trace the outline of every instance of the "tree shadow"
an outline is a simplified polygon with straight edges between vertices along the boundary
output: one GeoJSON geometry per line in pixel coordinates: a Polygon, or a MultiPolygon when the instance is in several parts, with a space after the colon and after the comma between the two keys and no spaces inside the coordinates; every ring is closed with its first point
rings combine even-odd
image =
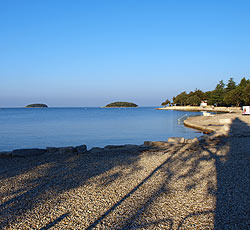
{"type": "MultiPolygon", "coordinates": [[[[155,168],[131,190],[124,195],[115,203],[102,212],[100,216],[82,228],[91,229],[110,229],[110,225],[114,229],[220,229],[250,229],[250,158],[249,154],[250,144],[249,138],[250,134],[250,127],[237,117],[230,126],[230,133],[229,137],[206,138],[195,143],[178,145],[163,149],[150,149],[148,154],[155,154],[154,151],[164,153],[165,160],[155,168]],[[125,216],[118,217],[119,210],[130,210],[125,216]],[[104,224],[109,221],[109,225],[104,224]]],[[[99,187],[108,187],[113,183],[122,178],[126,178],[129,174],[123,175],[122,170],[106,175],[106,172],[117,166],[126,167],[131,167],[130,173],[140,172],[141,166],[137,163],[140,158],[140,154],[133,152],[122,153],[106,152],[102,154],[91,154],[72,156],[41,157],[34,162],[27,163],[23,169],[19,168],[13,172],[8,172],[4,169],[0,179],[10,180],[15,176],[21,176],[20,181],[28,184],[32,187],[16,189],[7,192],[13,197],[0,203],[0,212],[6,219],[0,218],[0,227],[9,226],[25,213],[36,207],[36,202],[44,198],[43,194],[49,192],[45,199],[55,203],[60,202],[60,194],[73,188],[77,188],[89,182],[89,179],[98,175],[100,179],[99,187]],[[28,174],[30,170],[36,168],[39,176],[32,179],[23,179],[23,175],[28,174]],[[29,199],[27,208],[22,205],[24,199],[29,199]]],[[[67,216],[63,216],[51,221],[43,228],[47,229],[57,224],[67,216]]],[[[24,159],[17,159],[16,163],[22,161],[19,165],[23,167],[24,159]]]]}
{"type": "Polygon", "coordinates": [[[57,218],[53,221],[49,223],[45,226],[39,229],[42,230],[47,230],[58,224],[58,223],[68,216],[69,216],[69,213],[64,213],[66,214],[63,214],[57,218]]]}
{"type": "Polygon", "coordinates": [[[216,200],[215,221],[215,229],[250,229],[250,127],[237,117],[232,123],[230,130],[231,136],[227,140],[228,144],[230,148],[224,160],[216,160],[217,182],[216,200]]]}
{"type": "MultiPolygon", "coordinates": [[[[140,157],[141,151],[133,150],[121,153],[119,150],[110,151],[106,151],[99,153],[72,154],[48,153],[40,156],[25,158],[8,158],[0,159],[0,227],[1,229],[10,227],[22,216],[34,209],[39,205],[49,201],[52,205],[57,205],[61,202],[60,195],[69,190],[83,186],[91,178],[101,175],[115,167],[119,166],[126,167],[131,167],[131,172],[138,170],[136,163],[140,157]],[[9,187],[5,188],[6,183],[9,187]]],[[[56,220],[48,224],[46,229],[56,224],[70,213],[66,213],[56,220]]],[[[112,177],[107,179],[107,184],[121,175],[122,171],[112,177]]]]}
{"type": "MultiPolygon", "coordinates": [[[[194,161],[192,167],[187,174],[183,175],[185,177],[192,177],[194,174],[199,172],[199,166],[202,161],[208,161],[213,159],[215,163],[216,184],[208,180],[207,187],[207,196],[211,195],[215,197],[216,201],[215,208],[214,210],[200,211],[191,213],[182,220],[179,224],[178,229],[182,229],[186,221],[190,218],[197,215],[203,215],[206,213],[214,213],[214,226],[210,229],[250,229],[250,150],[250,129],[249,125],[238,118],[235,118],[230,127],[229,136],[227,137],[211,140],[210,143],[203,141],[200,146],[201,150],[208,153],[206,157],[203,156],[194,161]],[[213,141],[214,147],[210,147],[213,141]]],[[[193,180],[192,186],[196,186],[202,181],[193,180]]],[[[204,180],[205,176],[200,179],[204,180]]]]}
{"type": "MultiPolygon", "coordinates": [[[[202,140],[198,143],[191,144],[186,151],[180,148],[176,148],[176,151],[165,161],[155,169],[135,187],[87,228],[88,229],[94,229],[102,225],[103,220],[107,218],[127,200],[134,193],[139,193],[140,187],[145,186],[160,170],[163,180],[159,183],[155,183],[155,187],[150,194],[146,196],[143,202],[136,201],[134,207],[130,207],[131,211],[130,217],[126,217],[126,219],[119,223],[120,227],[115,229],[216,229],[250,229],[250,175],[249,171],[250,165],[249,158],[250,140],[249,142],[250,129],[248,125],[237,118],[231,124],[229,137],[214,138],[202,140]],[[171,195],[171,193],[178,193],[180,188],[173,187],[173,183],[185,182],[183,189],[189,197],[191,192],[195,193],[195,189],[199,190],[203,188],[203,195],[215,203],[204,207],[202,202],[206,203],[206,198],[201,202],[198,197],[193,203],[198,206],[195,211],[189,211],[195,208],[193,206],[184,211],[185,201],[179,201],[183,206],[179,213],[188,213],[183,217],[177,218],[170,215],[166,218],[156,218],[156,220],[150,220],[145,217],[155,205],[164,200],[166,196],[171,195]],[[159,227],[161,223],[165,223],[164,227],[159,227]]],[[[158,208],[157,212],[162,212],[158,208]]]]}

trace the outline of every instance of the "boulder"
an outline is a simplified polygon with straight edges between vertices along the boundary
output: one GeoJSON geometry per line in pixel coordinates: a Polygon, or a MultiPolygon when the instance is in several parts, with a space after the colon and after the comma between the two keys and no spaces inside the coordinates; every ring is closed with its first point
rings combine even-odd
{"type": "Polygon", "coordinates": [[[105,151],[105,149],[104,148],[94,147],[90,149],[89,152],[93,154],[96,153],[101,153],[105,151]]]}
{"type": "Polygon", "coordinates": [[[2,151],[4,152],[0,152],[0,158],[11,157],[12,156],[12,152],[10,151],[2,151]]]}
{"type": "Polygon", "coordinates": [[[104,147],[104,150],[122,150],[126,149],[124,150],[128,149],[130,150],[133,149],[137,149],[140,147],[137,145],[127,144],[125,145],[108,145],[104,147]]]}
{"type": "Polygon", "coordinates": [[[109,150],[114,149],[124,148],[124,145],[108,145],[104,147],[105,150],[109,150]]]}
{"type": "Polygon", "coordinates": [[[175,144],[181,144],[185,143],[185,138],[181,137],[172,137],[168,138],[168,143],[175,144]]]}
{"type": "Polygon", "coordinates": [[[198,143],[199,141],[197,137],[196,137],[192,139],[191,138],[191,143],[198,143]]]}
{"type": "Polygon", "coordinates": [[[76,153],[76,149],[72,146],[69,146],[65,147],[59,147],[58,150],[60,154],[67,154],[76,153]]]}
{"type": "Polygon", "coordinates": [[[145,141],[144,144],[144,146],[150,146],[159,147],[163,147],[168,145],[168,143],[164,141],[145,141]]]}
{"type": "Polygon", "coordinates": [[[53,147],[48,147],[47,146],[46,151],[50,153],[54,153],[59,151],[59,148],[53,147]]]}
{"type": "Polygon", "coordinates": [[[37,156],[42,155],[47,151],[44,149],[33,148],[31,149],[17,149],[12,151],[12,156],[15,157],[22,157],[37,156]]]}
{"type": "Polygon", "coordinates": [[[75,149],[77,153],[83,153],[87,152],[87,146],[85,145],[78,145],[80,146],[76,146],[75,149]]]}

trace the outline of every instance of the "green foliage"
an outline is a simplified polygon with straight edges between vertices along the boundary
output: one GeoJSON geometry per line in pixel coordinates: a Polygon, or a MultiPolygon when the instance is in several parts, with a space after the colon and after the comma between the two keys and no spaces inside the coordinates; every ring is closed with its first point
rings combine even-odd
{"type": "Polygon", "coordinates": [[[243,92],[241,87],[238,87],[226,93],[224,97],[224,101],[226,105],[242,106],[244,103],[243,96],[243,92]]]}
{"type": "Polygon", "coordinates": [[[200,105],[201,101],[200,97],[197,96],[197,95],[193,95],[189,97],[188,98],[186,101],[187,104],[189,105],[196,106],[200,105]]]}
{"type": "MultiPolygon", "coordinates": [[[[192,91],[187,94],[186,91],[182,92],[173,98],[173,104],[184,106],[191,105],[195,106],[200,105],[201,101],[206,100],[208,105],[223,106],[237,106],[250,105],[250,80],[245,78],[245,77],[241,79],[239,86],[231,77],[226,84],[226,86],[222,80],[216,85],[215,89],[211,91],[203,92],[197,88],[194,92],[192,91]]],[[[170,101],[166,101],[161,104],[164,104],[170,101]]]]}
{"type": "Polygon", "coordinates": [[[250,105],[250,81],[243,90],[243,95],[244,105],[250,105]]]}
{"type": "Polygon", "coordinates": [[[171,103],[170,100],[166,99],[164,102],[163,101],[161,105],[164,106],[165,106],[171,103]]]}
{"type": "Polygon", "coordinates": [[[236,84],[234,80],[232,79],[234,78],[230,78],[228,81],[227,86],[225,90],[225,92],[228,92],[234,90],[236,88],[236,84]]]}
{"type": "Polygon", "coordinates": [[[186,101],[188,97],[187,93],[185,91],[181,93],[175,97],[173,97],[173,103],[177,105],[185,106],[187,103],[186,101]]]}
{"type": "Polygon", "coordinates": [[[139,106],[131,102],[114,102],[112,103],[111,103],[105,106],[106,107],[135,107],[139,106]]]}

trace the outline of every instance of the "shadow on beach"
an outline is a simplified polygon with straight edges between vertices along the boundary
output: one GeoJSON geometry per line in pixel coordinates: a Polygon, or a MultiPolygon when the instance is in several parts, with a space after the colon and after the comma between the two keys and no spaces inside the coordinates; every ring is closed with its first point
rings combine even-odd
{"type": "MultiPolygon", "coordinates": [[[[48,201],[55,207],[61,202],[60,195],[70,190],[83,186],[91,178],[101,175],[115,167],[124,167],[127,165],[131,165],[131,173],[137,170],[136,162],[139,158],[141,154],[129,153],[117,154],[107,152],[91,154],[89,153],[76,155],[70,154],[62,154],[58,153],[52,154],[47,154],[40,156],[24,158],[6,158],[0,159],[0,218],[0,229],[7,227],[11,228],[13,222],[14,223],[27,212],[48,201]],[[4,186],[8,186],[7,190],[4,186]],[[7,199],[4,197],[10,197],[7,199]]],[[[103,177],[103,185],[107,185],[120,176],[122,175],[117,173],[107,178],[103,177]]],[[[47,226],[51,226],[60,221],[69,215],[69,213],[65,213],[55,221],[51,221],[47,226]]],[[[49,212],[49,210],[40,210],[45,212],[49,212]]],[[[45,227],[41,229],[49,229],[45,227]]]]}
{"type": "MultiPolygon", "coordinates": [[[[151,171],[130,190],[128,191],[112,205],[103,210],[99,210],[100,215],[89,220],[88,225],[84,225],[82,229],[250,229],[250,157],[249,153],[250,145],[250,127],[245,123],[237,118],[231,124],[229,137],[225,137],[201,140],[197,143],[178,145],[163,149],[152,149],[148,151],[149,156],[160,152],[166,158],[151,171]]],[[[1,166],[0,170],[1,187],[8,186],[8,189],[1,189],[0,218],[0,228],[9,228],[27,213],[49,201],[56,208],[62,201],[60,195],[77,188],[90,184],[90,180],[98,176],[101,177],[101,183],[97,184],[100,189],[110,189],[112,184],[129,176],[121,170],[106,174],[116,167],[131,167],[130,174],[137,175],[143,167],[138,163],[141,157],[139,153],[108,153],[102,154],[91,154],[73,156],[69,155],[42,156],[34,158],[0,159],[1,166]],[[12,180],[20,185],[11,184],[12,180]],[[35,173],[34,178],[29,172],[35,173]]],[[[61,216],[54,216],[54,220],[50,220],[40,229],[49,229],[60,224],[60,222],[74,215],[65,210],[61,216]]],[[[50,209],[41,211],[44,215],[53,210],[50,209]]],[[[30,226],[27,219],[26,226],[30,226]]]]}

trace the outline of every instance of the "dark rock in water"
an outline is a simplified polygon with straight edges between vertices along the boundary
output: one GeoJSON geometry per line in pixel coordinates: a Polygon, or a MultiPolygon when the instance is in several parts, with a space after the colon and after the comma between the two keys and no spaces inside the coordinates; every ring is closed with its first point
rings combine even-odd
{"type": "Polygon", "coordinates": [[[85,145],[78,145],[80,146],[76,146],[75,149],[77,153],[83,153],[87,152],[87,146],[85,145]]]}
{"type": "Polygon", "coordinates": [[[47,151],[44,149],[32,148],[34,149],[21,149],[13,150],[12,152],[12,156],[15,157],[22,157],[37,156],[44,154],[47,151]]]}
{"type": "Polygon", "coordinates": [[[45,104],[30,104],[25,107],[27,108],[45,108],[49,107],[45,104]]]}

